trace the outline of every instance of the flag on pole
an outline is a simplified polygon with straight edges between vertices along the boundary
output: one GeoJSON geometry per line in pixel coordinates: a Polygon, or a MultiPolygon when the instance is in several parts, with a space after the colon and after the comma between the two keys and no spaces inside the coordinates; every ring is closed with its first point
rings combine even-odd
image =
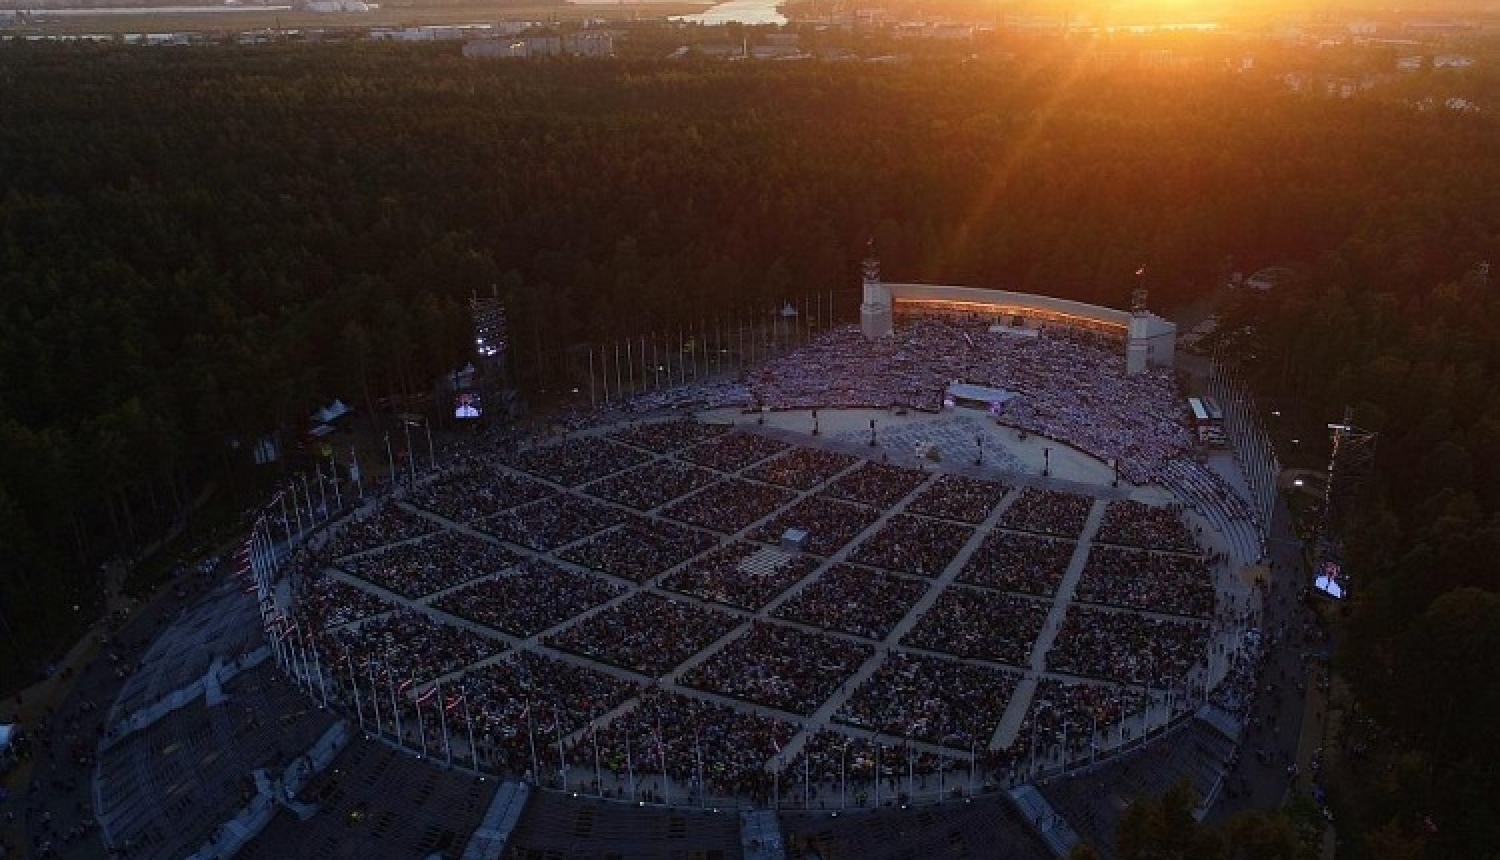
{"type": "Polygon", "coordinates": [[[461,704],[463,703],[465,696],[462,692],[458,696],[450,697],[445,706],[445,710],[451,712],[461,704]]]}
{"type": "Polygon", "coordinates": [[[433,685],[429,690],[417,697],[417,704],[424,704],[432,698],[436,693],[438,689],[437,683],[433,685]]]}

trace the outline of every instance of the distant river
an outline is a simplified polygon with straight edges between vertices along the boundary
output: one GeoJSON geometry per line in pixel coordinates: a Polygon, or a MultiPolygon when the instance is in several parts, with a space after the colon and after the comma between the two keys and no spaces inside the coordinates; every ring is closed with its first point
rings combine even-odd
{"type": "Polygon", "coordinates": [[[731,23],[754,25],[768,24],[783,25],[788,21],[778,10],[779,0],[725,0],[698,14],[675,16],[671,20],[708,25],[721,25],[731,23]]]}
{"type": "Polygon", "coordinates": [[[193,13],[225,13],[279,11],[292,10],[292,5],[266,5],[220,6],[164,6],[142,7],[80,8],[47,8],[37,7],[31,11],[38,17],[75,17],[146,15],[193,13]]]}

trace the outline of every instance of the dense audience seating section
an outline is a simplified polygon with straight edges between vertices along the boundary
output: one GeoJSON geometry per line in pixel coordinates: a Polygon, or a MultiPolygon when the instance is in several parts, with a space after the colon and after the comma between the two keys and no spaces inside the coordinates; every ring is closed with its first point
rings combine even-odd
{"type": "Polygon", "coordinates": [[[1133,612],[1104,609],[1075,604],[1070,606],[1046,659],[1048,669],[1056,672],[1160,688],[1167,684],[1182,685],[1188,672],[1206,659],[1209,630],[1208,624],[1193,621],[1150,618],[1133,612]]]}
{"type": "Polygon", "coordinates": [[[989,533],[967,561],[958,576],[959,581],[990,588],[1049,598],[1056,594],[1077,546],[1074,542],[998,530],[989,533]]]}
{"type": "Polygon", "coordinates": [[[744,568],[756,566],[756,559],[766,554],[766,548],[759,544],[738,540],[697,558],[663,578],[661,587],[707,600],[752,611],[756,611],[814,571],[820,564],[819,559],[804,555],[778,556],[768,563],[750,571],[744,568]]]}
{"type": "Polygon", "coordinates": [[[440,622],[424,612],[403,608],[390,614],[338,629],[323,642],[322,657],[326,665],[336,666],[349,657],[357,665],[376,664],[376,679],[392,679],[399,684],[408,680],[423,681],[453,672],[468,665],[488,658],[506,649],[502,643],[462,627],[440,622]]]}
{"type": "Polygon", "coordinates": [[[729,433],[680,451],[675,454],[678,458],[722,472],[737,472],[765,459],[786,452],[790,446],[765,437],[746,433],[729,433]]]}
{"type": "Polygon", "coordinates": [[[944,592],[902,641],[905,645],[1018,666],[1026,666],[1033,646],[1045,623],[1050,603],[1024,597],[952,585],[944,592]]]}
{"type": "Polygon", "coordinates": [[[764,622],[754,622],[747,633],[734,640],[680,678],[683,684],[770,706],[784,711],[805,715],[811,714],[875,652],[872,646],[854,643],[826,635],[764,622]]]}
{"type": "Polygon", "coordinates": [[[493,455],[482,456],[466,450],[448,454],[460,461],[446,468],[439,479],[414,487],[407,498],[410,503],[458,523],[466,523],[494,516],[516,507],[552,496],[556,491],[540,481],[508,471],[488,462],[493,455]]]}
{"type": "Polygon", "coordinates": [[[499,784],[466,773],[442,770],[383,743],[355,737],[329,766],[305,784],[297,799],[317,809],[305,822],[288,810],[280,810],[265,831],[235,855],[242,860],[282,860],[305,857],[353,860],[376,858],[461,857],[472,833],[479,827],[499,784]]]}
{"type": "Polygon", "coordinates": [[[667,773],[680,784],[696,783],[701,762],[704,786],[714,795],[764,796],[772,777],[765,767],[794,737],[799,727],[788,721],[745,712],[728,706],[650,688],[642,693],[636,706],[575,744],[570,759],[574,769],[593,771],[597,736],[600,765],[627,786],[632,770],[639,787],[652,783],[651,776],[661,776],[664,761],[667,773]]]}
{"type": "Polygon", "coordinates": [[[567,487],[572,487],[591,482],[647,461],[651,455],[635,448],[595,437],[569,437],[559,442],[522,449],[505,458],[508,465],[567,487]]]}
{"type": "Polygon", "coordinates": [[[1213,615],[1216,591],[1211,568],[1204,558],[1173,553],[1149,552],[1095,544],[1091,549],[1075,594],[1075,600],[1207,619],[1213,615]]]}
{"type": "Polygon", "coordinates": [[[882,510],[889,509],[919,487],[929,476],[926,472],[867,460],[858,468],[842,475],[830,485],[826,491],[829,495],[873,506],[882,510]]]}
{"type": "Polygon", "coordinates": [[[1095,732],[1102,734],[1119,730],[1123,718],[1138,721],[1149,700],[1141,687],[1113,683],[1045,678],[1039,680],[1010,750],[1018,760],[1024,761],[1030,756],[1035,743],[1037,754],[1045,759],[1056,754],[1065,740],[1072,755],[1088,755],[1091,750],[1090,744],[1095,732]]]}
{"type": "Polygon", "coordinates": [[[519,560],[519,556],[499,544],[453,530],[445,530],[436,534],[343,559],[338,565],[345,571],[408,598],[420,597],[447,589],[509,567],[519,560]]]}
{"type": "Polygon", "coordinates": [[[297,618],[306,622],[309,630],[320,631],[342,626],[370,616],[392,611],[397,606],[363,589],[348,584],[321,571],[315,571],[296,580],[295,613],[297,618]]]}
{"type": "Polygon", "coordinates": [[[726,424],[712,424],[689,420],[670,420],[651,422],[635,423],[608,433],[609,438],[659,454],[667,454],[723,436],[732,428],[726,424]]]}
{"type": "Polygon", "coordinates": [[[548,638],[548,645],[631,670],[653,678],[661,677],[691,656],[726,635],[742,622],[738,616],[649,592],[640,592],[621,602],[589,617],[548,638]]]}
{"type": "Polygon", "coordinates": [[[938,412],[948,385],[955,379],[1014,392],[1019,396],[1007,402],[998,420],[1023,432],[1069,444],[1103,461],[1117,460],[1122,476],[1138,486],[1160,479],[1169,464],[1182,460],[1195,444],[1183,413],[1179,391],[1170,369],[1158,368],[1127,376],[1119,344],[1065,329],[1048,329],[1041,338],[1017,338],[989,332],[986,322],[917,318],[903,321],[892,340],[868,341],[855,326],[837,327],[817,337],[809,344],[748,373],[749,385],[756,400],[772,409],[907,407],[938,412]]]}
{"type": "MultiPolygon", "coordinates": [[[[602,720],[603,716],[638,693],[636,684],[593,669],[577,666],[533,652],[514,651],[503,659],[467,672],[449,688],[449,726],[464,740],[471,720],[481,762],[509,773],[549,773],[557,768],[555,745],[559,733],[566,737],[602,720]],[[534,745],[541,748],[535,760],[531,754],[534,745]],[[540,751],[548,752],[548,762],[542,763],[540,751]]],[[[429,710],[427,721],[436,722],[436,714],[429,710]]]]}
{"type": "Polygon", "coordinates": [[[872,806],[875,792],[874,781],[877,770],[882,776],[881,799],[883,805],[905,793],[909,777],[922,779],[921,788],[928,788],[927,780],[942,772],[952,776],[955,788],[967,782],[969,755],[939,755],[911,744],[898,731],[882,732],[869,738],[856,737],[825,729],[809,735],[800,752],[786,761],[781,769],[786,783],[782,790],[783,803],[801,804],[804,776],[816,801],[832,796],[834,802],[826,804],[836,809],[846,787],[848,796],[844,798],[850,807],[872,806]]]}
{"type": "Polygon", "coordinates": [[[441,528],[440,524],[429,518],[408,510],[397,504],[388,501],[369,511],[357,513],[339,525],[324,548],[324,554],[332,558],[339,559],[431,534],[441,528]]]}
{"type": "Polygon", "coordinates": [[[812,490],[860,461],[856,458],[844,453],[811,448],[794,448],[786,454],[767,460],[744,472],[745,477],[802,491],[812,490]]]}
{"type": "Polygon", "coordinates": [[[817,579],[776,609],[775,616],[879,641],[884,639],[929,588],[929,583],[846,564],[839,564],[822,573],[817,579]]]}
{"type": "Polygon", "coordinates": [[[587,485],[584,490],[593,496],[626,505],[641,511],[650,511],[676,499],[705,488],[719,479],[720,475],[710,470],[670,460],[660,459],[587,485]]]}
{"type": "Polygon", "coordinates": [[[1133,500],[1115,500],[1107,505],[1095,541],[1148,549],[1186,553],[1198,553],[1203,550],[1195,534],[1183,519],[1181,505],[1152,506],[1133,500]]]}
{"type": "Polygon", "coordinates": [[[475,528],[500,540],[538,551],[549,551],[576,541],[620,523],[627,519],[627,512],[621,508],[570,495],[558,495],[473,524],[475,528]]]}
{"type": "Polygon", "coordinates": [[[560,558],[637,583],[641,583],[692,558],[715,548],[721,539],[710,533],[664,521],[634,517],[623,524],[568,547],[557,554],[560,558]]]}
{"type": "Polygon", "coordinates": [[[889,654],[873,676],[860,685],[835,716],[835,720],[863,729],[891,733],[962,750],[986,747],[1006,710],[1021,676],[1009,671],[896,651],[889,654]]]}
{"type": "Polygon", "coordinates": [[[1002,482],[974,478],[962,475],[943,474],[916,496],[907,506],[906,512],[977,525],[984,522],[1010,489],[1002,482]]]}
{"type": "Polygon", "coordinates": [[[877,520],[881,512],[871,508],[833,499],[820,495],[805,497],[764,524],[753,534],[753,539],[768,543],[779,543],[787,530],[798,529],[807,531],[805,547],[807,552],[821,556],[829,556],[841,549],[877,520]]]}
{"type": "Polygon", "coordinates": [[[433,604],[436,608],[518,637],[532,636],[625,593],[624,587],[592,575],[567,569],[541,559],[524,562],[508,574],[475,583],[445,595],[433,604]]]}
{"type": "Polygon", "coordinates": [[[252,772],[261,767],[276,775],[311,746],[336,719],[335,714],[316,708],[305,695],[279,676],[269,663],[243,672],[226,685],[227,701],[215,707],[206,707],[201,700],[173,711],[142,731],[130,735],[101,753],[98,763],[99,814],[115,845],[131,844],[130,857],[146,860],[180,860],[211,840],[223,823],[236,815],[257,794],[252,772]]]}
{"type": "Polygon", "coordinates": [[[929,577],[939,576],[972,536],[975,530],[967,526],[931,518],[903,514],[893,516],[873,535],[857,546],[850,557],[852,561],[889,570],[929,577]]]}
{"type": "MultiPolygon", "coordinates": [[[[739,532],[787,504],[795,496],[790,491],[764,484],[736,479],[722,481],[677,502],[664,510],[664,515],[683,522],[728,534],[739,532]]],[[[729,435],[728,439],[743,438],[729,435]]]]}
{"type": "Polygon", "coordinates": [[[1071,493],[1027,487],[1009,506],[1002,515],[1000,525],[1006,528],[1055,536],[1076,539],[1081,533],[1093,502],[1092,498],[1071,493]]]}

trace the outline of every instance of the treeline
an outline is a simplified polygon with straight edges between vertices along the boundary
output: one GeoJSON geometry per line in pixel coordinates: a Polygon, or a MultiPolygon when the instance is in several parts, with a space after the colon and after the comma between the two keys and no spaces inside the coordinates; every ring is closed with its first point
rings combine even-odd
{"type": "Polygon", "coordinates": [[[1066,51],[1006,62],[937,61],[897,65],[633,61],[508,63],[462,60],[455,45],[274,46],[180,50],[8,43],[0,44],[0,552],[0,603],[14,635],[0,651],[0,672],[35,663],[86,620],[98,562],[148,543],[206,481],[248,457],[249,442],[270,431],[296,431],[314,407],[338,395],[363,411],[422,390],[467,358],[469,294],[498,288],[511,312],[515,379],[528,388],[562,383],[556,352],[573,343],[678,330],[704,320],[767,312],[784,300],[834,291],[853,309],[859,260],[873,235],[891,277],[991,285],[1125,306],[1137,265],[1146,263],[1157,308],[1192,299],[1229,272],[1344,249],[1349,289],[1418,303],[1494,250],[1494,124],[1488,117],[1421,113],[1378,103],[1300,98],[1256,77],[1102,71],[1066,51]]]}

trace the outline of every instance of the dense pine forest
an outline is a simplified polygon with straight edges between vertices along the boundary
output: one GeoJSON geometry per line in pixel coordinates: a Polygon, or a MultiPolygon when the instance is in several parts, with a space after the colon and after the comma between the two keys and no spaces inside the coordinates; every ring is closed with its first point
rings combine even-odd
{"type": "MultiPolygon", "coordinates": [[[[1500,260],[1500,132],[1492,113],[1422,109],[1402,85],[1344,100],[1294,93],[1272,75],[1107,70],[1066,48],[976,61],[938,59],[905,63],[491,62],[461,59],[456,45],[156,49],[0,43],[0,607],[0,678],[22,679],[91,620],[99,563],[147,545],[201,490],[249,458],[249,441],[276,430],[296,431],[311,410],[337,395],[362,410],[422,390],[466,359],[469,294],[498,288],[510,312],[520,384],[547,386],[554,352],[572,343],[674,330],[697,320],[767,311],[785,299],[832,292],[854,307],[859,259],[872,236],[890,277],[997,286],[1125,306],[1137,266],[1148,265],[1154,307],[1167,310],[1210,292],[1232,272],[1291,262],[1302,276],[1234,309],[1240,354],[1263,395],[1312,428],[1352,404],[1361,423],[1382,433],[1377,477],[1350,529],[1357,593],[1341,658],[1373,720],[1372,743],[1402,754],[1374,757],[1362,785],[1372,857],[1485,857],[1500,842],[1499,797],[1500,590],[1500,302],[1478,264],[1500,260]]],[[[1483,72],[1466,72],[1469,92],[1500,94],[1483,72]]]]}

